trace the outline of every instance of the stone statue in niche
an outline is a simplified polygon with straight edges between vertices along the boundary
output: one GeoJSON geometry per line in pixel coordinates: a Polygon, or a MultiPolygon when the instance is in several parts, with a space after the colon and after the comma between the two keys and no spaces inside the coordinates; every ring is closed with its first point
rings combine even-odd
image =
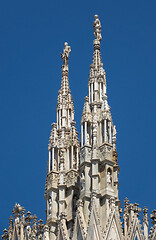
{"type": "Polygon", "coordinates": [[[101,41],[102,40],[101,31],[101,25],[98,15],[96,15],[94,16],[95,20],[93,24],[94,30],[94,35],[97,40],[101,41]]]}
{"type": "Polygon", "coordinates": [[[85,179],[84,170],[81,174],[81,190],[84,190],[85,188],[85,179]]]}
{"type": "Polygon", "coordinates": [[[116,130],[116,126],[114,124],[113,129],[113,137],[116,137],[117,131],[116,130]]]}
{"type": "Polygon", "coordinates": [[[49,208],[49,215],[51,215],[52,211],[52,199],[50,195],[48,200],[49,208]]]}
{"type": "Polygon", "coordinates": [[[112,179],[111,172],[109,170],[107,173],[107,181],[108,185],[111,185],[112,183],[112,179]]]}

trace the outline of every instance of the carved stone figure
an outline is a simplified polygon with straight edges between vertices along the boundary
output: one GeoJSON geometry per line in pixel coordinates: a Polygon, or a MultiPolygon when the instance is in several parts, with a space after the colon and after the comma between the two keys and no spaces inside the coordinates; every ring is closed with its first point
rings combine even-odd
{"type": "Polygon", "coordinates": [[[51,215],[52,211],[52,199],[50,195],[48,202],[49,204],[49,215],[51,215]]]}
{"type": "Polygon", "coordinates": [[[110,186],[112,182],[112,179],[110,171],[108,171],[107,174],[107,182],[110,186]]]}
{"type": "Polygon", "coordinates": [[[113,137],[116,137],[117,131],[116,130],[116,126],[114,124],[113,129],[113,137]]]}
{"type": "Polygon", "coordinates": [[[101,31],[101,25],[100,21],[98,17],[98,15],[96,15],[94,16],[95,20],[93,24],[94,30],[94,35],[97,40],[101,41],[102,40],[101,31]]]}
{"type": "Polygon", "coordinates": [[[69,54],[71,51],[71,47],[67,45],[69,44],[67,43],[66,41],[64,45],[65,45],[63,52],[62,54],[61,52],[61,57],[63,61],[63,65],[66,66],[68,66],[69,54]]]}
{"type": "Polygon", "coordinates": [[[81,190],[84,190],[85,188],[85,179],[84,170],[81,174],[81,190]]]}

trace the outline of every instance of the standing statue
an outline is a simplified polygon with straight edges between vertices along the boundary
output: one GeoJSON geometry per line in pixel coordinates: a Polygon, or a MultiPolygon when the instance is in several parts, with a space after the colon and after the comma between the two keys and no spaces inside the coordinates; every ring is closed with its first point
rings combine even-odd
{"type": "Polygon", "coordinates": [[[85,179],[84,170],[81,174],[81,190],[84,190],[85,188],[85,179]]]}
{"type": "Polygon", "coordinates": [[[113,137],[116,137],[117,131],[116,130],[116,126],[114,124],[113,129],[113,137]]]}
{"type": "Polygon", "coordinates": [[[94,32],[94,34],[95,38],[100,41],[102,40],[101,31],[101,25],[100,21],[98,17],[98,15],[96,15],[94,16],[95,20],[93,24],[94,32]]]}
{"type": "Polygon", "coordinates": [[[51,215],[52,211],[52,200],[50,195],[48,202],[49,204],[49,215],[51,215]]]}
{"type": "Polygon", "coordinates": [[[61,53],[61,57],[63,61],[63,66],[68,66],[69,54],[71,51],[71,47],[67,45],[69,44],[66,42],[64,44],[65,46],[63,50],[63,53],[61,53]]]}
{"type": "Polygon", "coordinates": [[[110,171],[108,171],[107,174],[107,182],[110,186],[111,185],[112,179],[110,171]]]}

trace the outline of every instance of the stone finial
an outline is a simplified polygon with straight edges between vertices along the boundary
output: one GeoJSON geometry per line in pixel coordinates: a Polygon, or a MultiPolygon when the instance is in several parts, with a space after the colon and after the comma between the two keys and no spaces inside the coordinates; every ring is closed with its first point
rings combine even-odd
{"type": "Polygon", "coordinates": [[[23,206],[21,212],[21,215],[24,215],[25,214],[25,210],[23,206]]]}
{"type": "Polygon", "coordinates": [[[63,70],[68,70],[68,66],[69,54],[71,51],[71,47],[67,45],[69,44],[66,42],[64,44],[65,46],[63,50],[63,53],[61,53],[61,57],[63,61],[63,68],[67,68],[65,69],[63,70]]]}
{"type": "Polygon", "coordinates": [[[44,227],[43,220],[40,219],[38,222],[37,228],[38,230],[38,239],[41,240],[42,239],[44,227]]]}
{"type": "Polygon", "coordinates": [[[15,218],[19,217],[20,215],[20,213],[23,209],[23,207],[19,206],[21,205],[16,203],[14,208],[12,212],[14,214],[15,218]]]}
{"type": "Polygon", "coordinates": [[[40,219],[38,222],[37,229],[38,227],[38,235],[41,235],[43,232],[43,226],[44,228],[43,220],[40,219]]]}
{"type": "Polygon", "coordinates": [[[37,231],[37,217],[35,214],[32,219],[33,219],[32,233],[32,239],[36,240],[34,239],[36,239],[37,231]]]}
{"type": "Polygon", "coordinates": [[[141,207],[140,209],[139,204],[136,203],[133,205],[134,213],[136,213],[139,218],[139,214],[141,211],[141,207]]]}
{"type": "Polygon", "coordinates": [[[37,223],[37,216],[35,214],[33,217],[33,225],[36,225],[37,223]]]}
{"type": "Polygon", "coordinates": [[[125,208],[127,208],[129,203],[129,201],[127,197],[126,197],[124,201],[125,203],[125,208]]]}
{"type": "Polygon", "coordinates": [[[25,219],[27,222],[27,226],[30,226],[31,225],[31,221],[33,218],[33,214],[32,216],[30,210],[29,212],[28,210],[27,215],[25,219]]]}
{"type": "Polygon", "coordinates": [[[94,31],[94,35],[97,40],[101,41],[102,40],[101,31],[101,23],[99,19],[98,15],[95,15],[94,17],[95,19],[93,25],[94,31]]]}
{"type": "Polygon", "coordinates": [[[14,217],[10,216],[9,221],[9,230],[12,231],[13,227],[13,218],[14,217]]]}
{"type": "Polygon", "coordinates": [[[130,212],[134,211],[134,204],[130,203],[128,206],[129,213],[130,212]]]}
{"type": "Polygon", "coordinates": [[[1,238],[4,240],[7,240],[8,238],[8,233],[7,229],[4,229],[3,231],[4,233],[1,238]]]}
{"type": "Polygon", "coordinates": [[[145,206],[143,209],[143,222],[148,222],[148,213],[147,215],[148,210],[145,206]]]}
{"type": "Polygon", "coordinates": [[[152,224],[155,225],[156,225],[156,210],[154,210],[153,210],[151,215],[150,213],[150,217],[152,220],[152,224]]]}
{"type": "Polygon", "coordinates": [[[21,213],[21,222],[24,226],[25,224],[25,210],[23,206],[21,213]]]}

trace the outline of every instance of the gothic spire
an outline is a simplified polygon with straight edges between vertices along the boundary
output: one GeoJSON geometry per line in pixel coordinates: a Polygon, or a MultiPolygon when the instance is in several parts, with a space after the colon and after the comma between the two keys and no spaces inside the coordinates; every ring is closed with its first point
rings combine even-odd
{"type": "Polygon", "coordinates": [[[49,153],[48,168],[47,175],[45,192],[45,196],[47,203],[47,224],[50,228],[51,235],[51,239],[56,239],[57,224],[60,219],[60,224],[64,224],[63,230],[59,230],[67,232],[67,228],[65,227],[66,220],[68,225],[68,231],[70,227],[70,234],[72,233],[73,221],[73,217],[71,213],[75,211],[76,205],[72,200],[78,198],[77,180],[79,160],[79,149],[78,134],[76,130],[74,118],[74,107],[68,80],[69,66],[68,68],[69,55],[71,51],[71,48],[66,41],[64,45],[63,53],[61,53],[61,57],[63,61],[62,72],[61,89],[59,90],[57,106],[57,123],[53,123],[48,147],[49,153]],[[71,211],[66,213],[66,209],[69,204],[71,211]]]}
{"type": "MultiPolygon", "coordinates": [[[[52,156],[49,155],[49,172],[51,168],[52,169],[59,169],[59,164],[56,160],[55,158],[54,148],[60,149],[60,151],[65,148],[69,148],[73,143],[77,145],[78,148],[78,134],[75,127],[74,116],[74,108],[73,101],[71,93],[69,86],[69,82],[68,75],[69,69],[68,65],[69,55],[71,51],[71,47],[70,46],[69,47],[67,42],[66,41],[64,45],[63,53],[61,53],[61,57],[63,61],[62,70],[62,74],[61,89],[59,90],[57,106],[57,124],[52,124],[52,129],[50,138],[49,143],[49,147],[50,155],[52,151],[52,156]],[[72,131],[71,135],[70,136],[70,131],[72,131]],[[50,160],[54,159],[54,161],[50,160]],[[55,161],[57,162],[56,164],[55,161]]],[[[69,169],[70,167],[69,158],[68,160],[65,164],[65,168],[69,169]]],[[[59,160],[59,156],[57,153],[56,156],[59,160]]],[[[77,166],[77,162],[75,165],[77,166]]],[[[72,166],[73,168],[73,163],[72,166]]]]}
{"type": "Polygon", "coordinates": [[[93,62],[94,69],[100,70],[99,69],[99,68],[101,65],[101,60],[100,45],[102,39],[101,30],[101,23],[99,19],[98,15],[95,15],[94,17],[95,19],[93,23],[94,33],[95,38],[94,41],[94,47],[93,62]]]}
{"type": "Polygon", "coordinates": [[[116,130],[112,120],[110,108],[107,101],[106,86],[106,74],[101,61],[101,57],[100,46],[102,38],[101,33],[101,24],[98,15],[94,15],[95,19],[93,25],[95,38],[93,42],[94,47],[93,58],[93,62],[90,66],[90,69],[88,85],[88,95],[85,99],[85,101],[81,121],[81,138],[80,161],[80,185],[81,183],[80,197],[84,203],[84,217],[86,222],[88,222],[88,217],[91,211],[90,203],[94,195],[96,208],[101,210],[98,213],[102,223],[106,222],[109,217],[109,211],[112,211],[110,200],[115,198],[116,202],[115,203],[119,211],[120,203],[118,196],[118,174],[119,168],[117,163],[116,140],[116,130]]]}
{"type": "Polygon", "coordinates": [[[93,62],[90,66],[90,70],[88,86],[89,90],[89,103],[98,102],[102,102],[102,98],[105,94],[106,96],[106,76],[105,71],[103,68],[103,62],[102,64],[101,59],[100,44],[102,39],[101,32],[101,23],[97,14],[94,17],[95,19],[93,23],[94,33],[95,38],[93,42],[94,47],[93,58],[93,62]]]}
{"type": "Polygon", "coordinates": [[[72,122],[73,120],[74,122],[74,109],[73,100],[71,94],[71,92],[69,86],[69,81],[68,77],[69,69],[68,65],[69,55],[71,51],[71,47],[70,46],[69,47],[67,42],[65,42],[65,46],[63,50],[63,53],[61,53],[61,57],[63,61],[62,70],[62,75],[61,88],[59,91],[57,109],[57,128],[60,129],[63,127],[70,127],[72,122]]]}
{"type": "Polygon", "coordinates": [[[62,70],[62,78],[61,87],[62,93],[63,95],[68,93],[69,91],[70,93],[69,84],[68,75],[69,69],[68,65],[69,55],[71,51],[71,47],[67,45],[69,44],[66,41],[64,44],[65,46],[63,50],[63,53],[61,53],[61,57],[63,61],[62,70]]]}

